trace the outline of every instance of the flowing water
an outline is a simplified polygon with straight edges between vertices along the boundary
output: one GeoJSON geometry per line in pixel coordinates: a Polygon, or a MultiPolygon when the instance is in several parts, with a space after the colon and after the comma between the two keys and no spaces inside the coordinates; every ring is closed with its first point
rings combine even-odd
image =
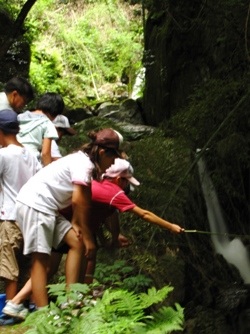
{"type": "MultiPolygon", "coordinates": [[[[207,209],[207,214],[211,232],[216,233],[223,234],[228,232],[226,224],[216,191],[214,187],[211,179],[207,170],[205,162],[201,156],[197,164],[203,193],[207,209]]],[[[232,240],[228,236],[216,235],[211,235],[214,246],[216,252],[224,256],[227,262],[234,265],[239,271],[242,278],[246,284],[250,284],[250,261],[248,252],[240,238],[235,238],[232,240]]]]}

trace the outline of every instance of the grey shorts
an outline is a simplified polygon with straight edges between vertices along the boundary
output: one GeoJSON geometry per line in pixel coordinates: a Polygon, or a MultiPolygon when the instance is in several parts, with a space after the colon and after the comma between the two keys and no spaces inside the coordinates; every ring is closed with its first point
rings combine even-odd
{"type": "Polygon", "coordinates": [[[72,227],[71,223],[65,219],[62,215],[55,216],[38,211],[22,203],[17,202],[17,221],[23,235],[24,241],[24,245],[23,254],[25,255],[36,252],[41,253],[45,253],[50,255],[52,247],[58,248],[62,242],[65,235],[72,227]]]}

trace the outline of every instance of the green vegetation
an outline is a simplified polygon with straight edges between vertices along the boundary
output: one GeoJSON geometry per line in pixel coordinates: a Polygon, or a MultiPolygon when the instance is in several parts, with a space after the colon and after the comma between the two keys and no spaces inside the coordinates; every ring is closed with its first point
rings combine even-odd
{"type": "MultiPolygon", "coordinates": [[[[107,98],[113,98],[125,91],[131,94],[136,75],[141,66],[143,47],[143,35],[141,5],[131,5],[127,2],[122,0],[102,0],[88,1],[76,0],[72,1],[54,0],[37,0],[30,11],[25,21],[25,31],[24,38],[30,42],[32,54],[30,68],[30,80],[39,94],[49,91],[53,91],[62,94],[68,107],[78,107],[87,102],[107,98]],[[121,78],[124,73],[126,74],[126,85],[122,85],[121,78]]],[[[0,4],[9,11],[12,17],[16,18],[25,2],[13,0],[8,2],[0,0],[0,4]]]]}
{"type": "Polygon", "coordinates": [[[72,284],[68,293],[65,289],[65,284],[49,285],[49,292],[52,297],[56,297],[56,301],[51,301],[49,307],[30,314],[23,324],[25,326],[32,327],[25,333],[30,334],[51,333],[55,334],[68,333],[82,333],[100,334],[131,333],[165,334],[170,333],[175,330],[182,330],[184,320],[183,310],[177,302],[173,307],[159,306],[157,311],[149,310],[152,305],[161,303],[173,289],[171,286],[166,286],[158,290],[154,287],[149,288],[146,292],[141,291],[137,293],[127,290],[125,286],[117,288],[121,283],[115,273],[118,271],[128,274],[131,268],[123,262],[117,262],[112,266],[106,266],[107,270],[107,279],[111,271],[114,271],[112,277],[116,277],[119,281],[106,289],[102,298],[95,300],[89,292],[91,287],[84,284],[72,284]]]}
{"type": "Polygon", "coordinates": [[[30,75],[31,81],[39,92],[50,91],[55,91],[62,94],[68,106],[81,106],[87,97],[97,100],[112,95],[121,85],[121,77],[124,69],[127,69],[130,80],[127,89],[131,91],[131,86],[134,82],[135,74],[141,66],[143,35],[140,11],[136,10],[139,6],[130,6],[125,2],[116,0],[84,2],[80,1],[70,2],[46,0],[38,0],[31,11],[27,23],[28,33],[32,39],[32,59],[30,69],[30,75]]]}

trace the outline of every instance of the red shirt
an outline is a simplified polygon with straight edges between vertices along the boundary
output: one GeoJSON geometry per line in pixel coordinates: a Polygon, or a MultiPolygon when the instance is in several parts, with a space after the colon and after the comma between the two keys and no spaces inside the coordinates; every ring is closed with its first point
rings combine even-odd
{"type": "MultiPolygon", "coordinates": [[[[125,194],[123,190],[118,186],[107,180],[100,182],[94,180],[91,182],[92,198],[90,217],[90,221],[91,229],[95,230],[99,227],[100,223],[104,222],[106,218],[112,215],[116,209],[122,212],[128,211],[136,206],[125,194]]],[[[72,207],[61,210],[60,212],[70,221],[72,217],[72,207]]]]}

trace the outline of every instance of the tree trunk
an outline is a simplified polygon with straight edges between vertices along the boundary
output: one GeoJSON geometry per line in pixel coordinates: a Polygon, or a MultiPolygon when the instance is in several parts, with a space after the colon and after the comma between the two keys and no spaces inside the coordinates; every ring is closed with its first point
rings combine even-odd
{"type": "Polygon", "coordinates": [[[13,26],[0,48],[0,61],[3,60],[4,57],[7,52],[13,43],[15,39],[18,35],[25,19],[27,16],[30,10],[36,1],[37,0],[28,0],[24,5],[13,26]]]}

